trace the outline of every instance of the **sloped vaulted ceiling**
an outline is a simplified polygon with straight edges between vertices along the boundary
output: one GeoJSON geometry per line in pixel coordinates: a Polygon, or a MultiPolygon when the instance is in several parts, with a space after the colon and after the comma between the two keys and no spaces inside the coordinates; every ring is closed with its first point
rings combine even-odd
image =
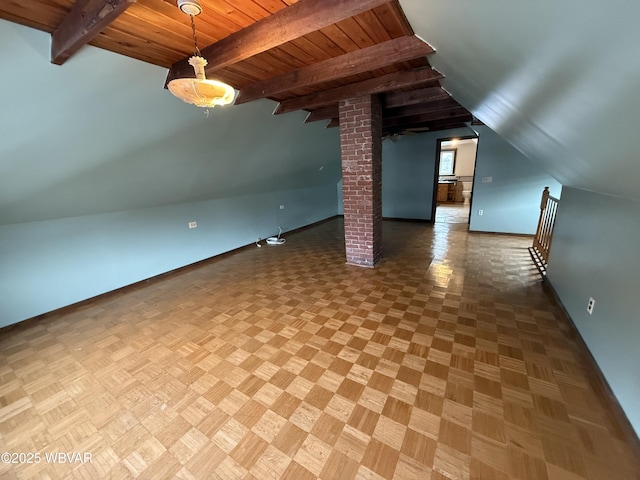
{"type": "MultiPolygon", "coordinates": [[[[640,83],[640,64],[638,60],[640,3],[633,0],[594,1],[564,0],[542,0],[534,2],[451,0],[361,0],[352,2],[305,0],[303,6],[312,12],[303,19],[314,19],[320,29],[319,12],[337,14],[357,3],[365,11],[283,45],[215,72],[223,79],[234,80],[244,99],[254,99],[256,91],[280,103],[280,113],[300,109],[309,111],[308,121],[335,119],[336,90],[347,86],[359,92],[365,82],[386,82],[386,75],[431,72],[427,65],[435,66],[438,80],[421,78],[422,84],[411,87],[421,89],[424,105],[409,105],[408,109],[390,108],[402,120],[388,119],[387,134],[416,128],[436,130],[472,120],[468,110],[565,185],[636,199],[640,198],[640,157],[635,140],[640,113],[640,97],[635,93],[640,83]],[[416,45],[415,33],[437,50],[427,58],[422,44],[404,62],[392,62],[382,69],[377,61],[369,65],[373,70],[328,82],[323,67],[347,59],[350,67],[354,58],[364,59],[366,48],[382,48],[387,42],[416,45]],[[310,78],[322,72],[320,84],[264,94],[265,83],[289,79],[294,88],[301,72],[310,78]],[[321,95],[324,101],[308,105],[309,96],[321,95]],[[416,115],[415,107],[428,109],[416,115]]],[[[172,0],[118,0],[117,4],[134,4],[96,37],[92,44],[165,67],[189,54],[191,31],[172,0]]],[[[206,0],[211,15],[199,21],[203,43],[217,45],[217,41],[265,21],[262,27],[271,25],[269,17],[303,4],[302,0],[206,0]]],[[[51,32],[56,31],[73,4],[88,2],[31,0],[23,2],[4,2],[0,8],[0,17],[51,32]]],[[[384,89],[386,106],[399,95],[414,94],[401,88],[384,89]]],[[[305,134],[323,136],[314,125],[306,125],[305,134]]],[[[9,76],[23,72],[9,60],[9,76]]],[[[44,45],[34,63],[47,61],[44,45]]],[[[3,45],[6,54],[13,54],[11,45],[3,45]]],[[[7,119],[9,126],[16,128],[15,118],[7,119]]],[[[402,97],[403,105],[416,100],[402,97]]],[[[384,58],[397,59],[397,55],[389,54],[384,58]]],[[[161,89],[158,80],[152,88],[161,89]]]]}
{"type": "Polygon", "coordinates": [[[473,1],[399,0],[415,32],[433,46],[437,53],[431,59],[431,64],[445,75],[442,85],[467,109],[534,161],[538,162],[564,185],[640,200],[640,146],[637,141],[640,122],[640,54],[639,2],[628,0],[603,1],[545,0],[530,2],[499,0],[473,1]]]}
{"type": "Polygon", "coordinates": [[[89,46],[62,67],[50,64],[48,58],[50,40],[48,34],[0,20],[0,60],[3,70],[0,80],[0,194],[0,225],[137,209],[325,184],[334,184],[340,179],[338,131],[325,128],[320,123],[304,124],[302,111],[278,117],[272,116],[273,102],[262,100],[239,106],[214,108],[206,119],[202,110],[182,102],[161,88],[167,70],[89,46]]]}

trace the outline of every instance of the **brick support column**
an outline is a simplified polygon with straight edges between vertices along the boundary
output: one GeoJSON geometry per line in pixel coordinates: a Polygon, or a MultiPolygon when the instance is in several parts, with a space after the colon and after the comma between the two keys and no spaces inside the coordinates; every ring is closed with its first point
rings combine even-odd
{"type": "Polygon", "coordinates": [[[340,101],[339,109],[344,209],[345,240],[347,264],[371,267],[380,259],[382,234],[382,112],[379,97],[369,95],[340,101]]]}

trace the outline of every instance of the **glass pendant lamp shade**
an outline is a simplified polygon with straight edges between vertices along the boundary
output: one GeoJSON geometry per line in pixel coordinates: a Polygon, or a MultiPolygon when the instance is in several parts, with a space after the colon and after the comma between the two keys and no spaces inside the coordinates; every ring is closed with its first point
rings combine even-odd
{"type": "Polygon", "coordinates": [[[207,107],[211,108],[217,105],[226,105],[233,102],[235,98],[235,90],[229,85],[219,81],[206,79],[204,69],[208,61],[201,56],[192,56],[189,60],[189,64],[193,66],[195,73],[195,78],[180,78],[170,81],[167,86],[170,92],[175,96],[188,103],[201,107],[207,107]]]}
{"type": "Polygon", "coordinates": [[[181,11],[190,17],[195,49],[195,55],[189,58],[188,63],[193,67],[195,74],[195,78],[178,78],[173,80],[168,83],[167,87],[172,94],[186,102],[195,105],[199,107],[212,108],[217,105],[226,105],[232,103],[235,98],[235,90],[229,85],[220,81],[207,79],[205,75],[205,67],[208,63],[206,59],[201,56],[197,44],[197,40],[194,20],[194,16],[202,13],[202,8],[197,0],[178,0],[178,6],[181,11]]]}

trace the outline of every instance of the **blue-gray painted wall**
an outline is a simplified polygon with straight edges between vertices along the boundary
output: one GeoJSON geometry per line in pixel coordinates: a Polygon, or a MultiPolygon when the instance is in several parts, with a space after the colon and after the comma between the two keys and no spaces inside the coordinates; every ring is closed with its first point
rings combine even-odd
{"type": "Polygon", "coordinates": [[[435,132],[431,132],[401,136],[396,143],[388,139],[383,142],[383,150],[382,154],[383,168],[382,194],[383,200],[383,216],[389,218],[417,219],[431,221],[432,217],[433,193],[437,144],[439,139],[466,136],[473,134],[472,130],[468,128],[457,129],[435,132]]]}
{"type": "Polygon", "coordinates": [[[24,320],[237,248],[278,233],[278,225],[286,231],[313,223],[336,215],[337,207],[334,184],[321,186],[127,211],[0,226],[0,327],[24,320]],[[189,221],[197,221],[197,228],[188,229],[189,221]]]}
{"type": "Polygon", "coordinates": [[[640,352],[637,344],[640,337],[640,316],[637,301],[640,290],[640,201],[590,192],[578,189],[564,187],[554,232],[548,268],[548,278],[594,357],[636,432],[640,432],[640,352]],[[590,296],[596,300],[592,316],[587,313],[587,306],[590,296]]]}
{"type": "Polygon", "coordinates": [[[552,195],[558,197],[561,192],[561,185],[557,181],[486,126],[475,127],[479,135],[471,214],[470,230],[475,231],[520,234],[535,234],[540,212],[539,208],[542,192],[545,186],[549,186],[552,195]],[[483,182],[483,178],[491,177],[491,182],[483,182]],[[483,210],[483,215],[479,216],[479,210],[483,210]]]}
{"type": "MultiPolygon", "coordinates": [[[[425,133],[400,137],[396,143],[389,140],[383,141],[382,176],[383,217],[389,218],[416,219],[431,221],[435,165],[438,140],[478,134],[478,146],[470,231],[527,234],[534,234],[537,225],[541,195],[545,186],[549,186],[553,196],[560,196],[561,185],[487,127],[476,127],[425,133]],[[492,176],[492,183],[481,183],[484,176],[492,176]],[[478,216],[478,209],[483,209],[484,216],[478,216]]],[[[341,182],[337,186],[339,210],[342,214],[342,200],[341,182]]]]}
{"type": "Polygon", "coordinates": [[[341,176],[338,131],[319,124],[304,124],[302,111],[273,117],[274,102],[266,100],[211,110],[207,119],[203,110],[179,101],[162,88],[166,70],[92,47],[85,47],[62,67],[49,64],[50,35],[0,20],[0,60],[11,67],[0,76],[0,305],[0,327],[8,325],[234,249],[277,233],[279,225],[286,231],[333,216],[338,212],[335,185],[341,176]],[[187,228],[190,220],[199,223],[196,229],[187,228]]]}

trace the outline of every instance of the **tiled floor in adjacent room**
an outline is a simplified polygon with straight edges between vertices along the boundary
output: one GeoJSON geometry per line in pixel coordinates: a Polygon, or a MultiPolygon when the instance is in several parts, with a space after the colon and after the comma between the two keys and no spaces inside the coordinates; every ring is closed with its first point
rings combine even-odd
{"type": "Polygon", "coordinates": [[[441,203],[437,205],[436,212],[435,223],[445,223],[449,224],[454,223],[461,223],[468,224],[470,209],[470,204],[454,203],[441,203]]]}
{"type": "Polygon", "coordinates": [[[384,258],[374,270],[345,265],[341,218],[287,236],[286,245],[247,249],[102,299],[74,310],[0,331],[0,451],[39,453],[40,463],[0,465],[0,478],[98,479],[103,478],[194,479],[359,479],[614,480],[640,479],[640,457],[618,423],[605,396],[594,385],[595,375],[556,304],[545,290],[527,252],[530,238],[467,233],[465,224],[390,222],[384,224],[384,258]],[[47,463],[44,455],[56,452],[91,453],[91,462],[47,463]]]}

